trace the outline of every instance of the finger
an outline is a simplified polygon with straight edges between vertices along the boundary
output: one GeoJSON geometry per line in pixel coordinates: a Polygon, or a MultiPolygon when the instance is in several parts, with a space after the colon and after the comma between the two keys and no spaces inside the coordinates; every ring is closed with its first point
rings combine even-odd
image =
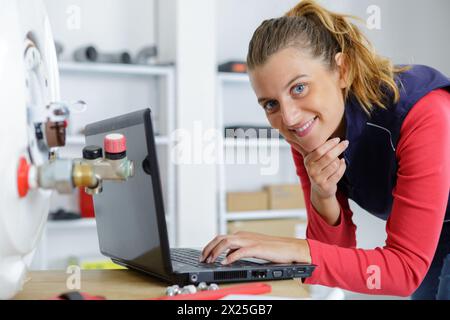
{"type": "Polygon", "coordinates": [[[214,247],[211,251],[209,255],[206,260],[207,263],[212,263],[216,261],[216,260],[221,254],[229,249],[234,249],[239,248],[235,246],[234,241],[230,238],[225,238],[214,247]]]}
{"type": "Polygon", "coordinates": [[[344,160],[344,158],[340,160],[341,164],[337,172],[328,178],[328,180],[330,183],[337,184],[341,179],[345,172],[346,168],[345,158],[344,160]]]}
{"type": "Polygon", "coordinates": [[[321,171],[320,176],[325,180],[329,180],[329,177],[336,173],[339,169],[341,165],[341,163],[340,159],[336,159],[331,163],[330,163],[326,168],[321,171]]]}
{"type": "Polygon", "coordinates": [[[229,249],[237,249],[244,246],[249,245],[252,243],[248,240],[243,238],[231,238],[230,237],[223,239],[211,252],[209,257],[207,260],[208,263],[212,263],[216,261],[217,259],[221,254],[229,249]]]}
{"type": "Polygon", "coordinates": [[[305,164],[318,160],[330,150],[334,147],[339,144],[340,140],[340,138],[335,138],[329,140],[310,153],[305,157],[305,164]]]}
{"type": "Polygon", "coordinates": [[[200,262],[204,261],[210,254],[211,250],[221,241],[227,236],[221,235],[216,237],[202,250],[201,258],[200,256],[199,260],[200,262]]]}
{"type": "Polygon", "coordinates": [[[243,247],[237,250],[224,259],[221,263],[225,265],[233,263],[241,259],[246,258],[256,257],[258,252],[257,251],[258,247],[255,245],[256,246],[251,246],[243,247]]]}
{"type": "Polygon", "coordinates": [[[349,146],[348,141],[344,141],[335,146],[324,155],[319,160],[315,161],[315,166],[317,166],[317,168],[321,168],[322,170],[330,164],[340,156],[348,147],[349,146]]]}
{"type": "Polygon", "coordinates": [[[226,257],[228,257],[229,256],[238,250],[239,249],[231,249],[227,252],[226,257]]]}

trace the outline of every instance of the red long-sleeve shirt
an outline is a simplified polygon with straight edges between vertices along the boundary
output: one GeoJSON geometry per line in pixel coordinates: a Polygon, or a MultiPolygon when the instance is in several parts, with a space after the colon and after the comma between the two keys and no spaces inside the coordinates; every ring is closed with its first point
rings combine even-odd
{"type": "Polygon", "coordinates": [[[352,212],[346,198],[339,190],[336,195],[341,208],[339,225],[330,226],[315,209],[310,200],[311,184],[300,154],[293,150],[294,160],[303,190],[308,218],[307,237],[313,263],[318,266],[311,277],[304,281],[308,284],[318,284],[345,289],[361,293],[406,296],[411,295],[421,283],[427,272],[432,261],[438,242],[444,219],[450,189],[450,94],[443,90],[436,90],[423,97],[411,110],[402,124],[396,155],[398,161],[397,184],[393,191],[394,200],[391,213],[387,221],[387,239],[384,247],[366,250],[356,248],[356,227],[352,221],[352,212]],[[374,282],[374,271],[380,275],[380,283],[374,282]]]}

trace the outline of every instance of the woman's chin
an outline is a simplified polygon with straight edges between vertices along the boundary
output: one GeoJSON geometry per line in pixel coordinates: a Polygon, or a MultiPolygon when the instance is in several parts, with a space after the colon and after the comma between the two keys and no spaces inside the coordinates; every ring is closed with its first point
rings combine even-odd
{"type": "Polygon", "coordinates": [[[309,153],[313,152],[314,151],[321,146],[324,142],[320,143],[315,141],[313,141],[309,143],[305,143],[301,144],[301,147],[306,151],[309,153]]]}
{"type": "Polygon", "coordinates": [[[316,139],[309,139],[305,141],[305,139],[299,139],[298,137],[294,136],[289,140],[292,142],[296,145],[298,146],[308,154],[312,152],[318,148],[324,143],[327,141],[323,141],[322,143],[316,139]]]}

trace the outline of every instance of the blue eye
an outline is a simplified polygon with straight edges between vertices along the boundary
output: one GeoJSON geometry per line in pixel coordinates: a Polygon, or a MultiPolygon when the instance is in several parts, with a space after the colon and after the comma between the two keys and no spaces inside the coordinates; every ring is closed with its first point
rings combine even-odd
{"type": "Polygon", "coordinates": [[[264,108],[267,112],[273,112],[277,106],[277,102],[272,100],[265,103],[264,108]]]}
{"type": "Polygon", "coordinates": [[[295,86],[292,89],[292,93],[296,95],[302,94],[305,89],[305,85],[303,84],[299,84],[295,86]]]}

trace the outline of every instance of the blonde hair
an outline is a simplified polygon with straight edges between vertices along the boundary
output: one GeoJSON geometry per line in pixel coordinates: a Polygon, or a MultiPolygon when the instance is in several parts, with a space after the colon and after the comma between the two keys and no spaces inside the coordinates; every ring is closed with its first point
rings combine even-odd
{"type": "Polygon", "coordinates": [[[312,0],[303,0],[282,17],[264,21],[255,32],[249,45],[247,60],[249,71],[264,64],[270,56],[283,49],[291,47],[305,49],[312,57],[321,59],[333,71],[336,67],[335,55],[342,51],[347,70],[347,79],[348,86],[344,90],[344,98],[347,99],[350,93],[355,97],[366,113],[370,115],[374,105],[384,109],[390,98],[395,104],[400,98],[399,90],[394,79],[396,74],[409,69],[409,67],[395,67],[391,61],[378,55],[370,43],[358,27],[347,20],[353,16],[330,12],[312,0]]]}

